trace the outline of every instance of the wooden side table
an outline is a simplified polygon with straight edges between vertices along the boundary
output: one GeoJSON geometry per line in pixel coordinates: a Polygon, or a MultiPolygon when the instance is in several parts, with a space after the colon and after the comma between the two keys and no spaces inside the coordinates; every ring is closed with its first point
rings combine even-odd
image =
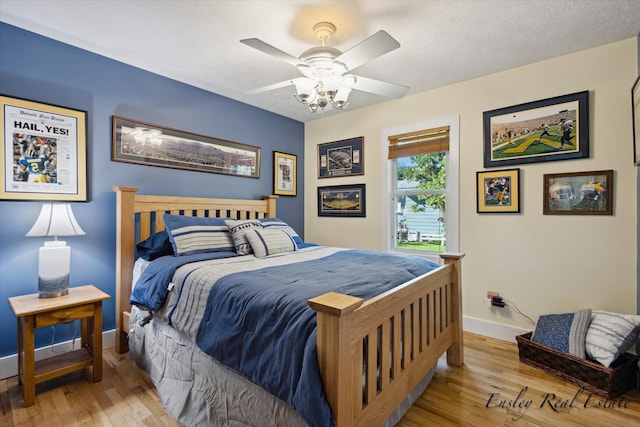
{"type": "Polygon", "coordinates": [[[18,340],[18,369],[19,383],[23,385],[24,405],[29,406],[35,404],[35,384],[93,365],[93,382],[102,380],[102,301],[111,297],[109,295],[91,285],[70,288],[67,295],[51,298],[39,298],[38,293],[22,296],[10,297],[8,300],[17,320],[18,340]],[[35,357],[34,329],[68,322],[81,319],[81,348],[36,362],[35,357]]]}

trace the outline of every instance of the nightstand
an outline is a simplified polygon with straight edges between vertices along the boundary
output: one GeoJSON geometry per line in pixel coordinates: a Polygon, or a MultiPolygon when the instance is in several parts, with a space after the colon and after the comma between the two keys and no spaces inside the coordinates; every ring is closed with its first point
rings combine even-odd
{"type": "Polygon", "coordinates": [[[24,405],[29,406],[35,404],[35,384],[88,367],[93,365],[93,382],[102,380],[102,301],[111,297],[92,285],[69,288],[69,294],[52,298],[39,298],[38,293],[7,298],[17,320],[18,338],[18,369],[19,383],[23,385],[24,405]],[[81,319],[81,348],[36,362],[35,357],[34,329],[68,322],[81,319]]]}

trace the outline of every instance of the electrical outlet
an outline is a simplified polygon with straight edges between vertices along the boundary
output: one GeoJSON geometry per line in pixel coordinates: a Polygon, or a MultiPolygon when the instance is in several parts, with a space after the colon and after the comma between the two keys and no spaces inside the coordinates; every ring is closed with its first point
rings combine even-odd
{"type": "Polygon", "coordinates": [[[486,308],[487,307],[492,307],[492,300],[491,298],[487,298],[485,301],[486,308]]]}
{"type": "Polygon", "coordinates": [[[498,296],[499,296],[499,292],[495,291],[487,291],[487,299],[491,300],[493,297],[498,296]]]}

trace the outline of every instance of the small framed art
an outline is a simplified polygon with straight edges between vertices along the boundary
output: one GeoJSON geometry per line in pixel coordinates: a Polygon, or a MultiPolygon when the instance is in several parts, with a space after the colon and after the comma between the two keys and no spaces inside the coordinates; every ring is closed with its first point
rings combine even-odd
{"type": "Polygon", "coordinates": [[[274,194],[288,196],[296,196],[296,166],[297,158],[295,155],[274,151],[274,194]]]}
{"type": "Polygon", "coordinates": [[[352,185],[346,185],[318,187],[318,216],[339,217],[366,217],[365,184],[354,184],[352,185]]]}
{"type": "Polygon", "coordinates": [[[613,170],[549,174],[544,174],[543,209],[543,214],[548,215],[612,215],[613,191],[613,170]]]}
{"type": "Polygon", "coordinates": [[[487,171],[477,172],[477,213],[520,213],[520,169],[509,169],[507,170],[487,171]]]}
{"type": "Polygon", "coordinates": [[[323,178],[362,175],[364,174],[364,150],[363,152],[364,137],[357,137],[349,139],[333,142],[321,144],[318,145],[318,178],[323,178]]]}

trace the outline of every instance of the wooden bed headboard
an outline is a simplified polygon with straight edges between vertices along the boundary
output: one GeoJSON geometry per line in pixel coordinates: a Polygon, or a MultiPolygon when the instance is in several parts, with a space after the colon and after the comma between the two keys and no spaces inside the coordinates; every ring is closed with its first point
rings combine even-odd
{"type": "Polygon", "coordinates": [[[137,195],[139,187],[121,186],[111,187],[116,193],[116,350],[120,354],[128,351],[128,316],[131,308],[129,302],[132,286],[133,271],[135,260],[135,245],[149,237],[152,233],[164,230],[163,213],[201,217],[217,217],[243,219],[276,218],[276,195],[267,195],[258,200],[165,196],[137,195]]]}

